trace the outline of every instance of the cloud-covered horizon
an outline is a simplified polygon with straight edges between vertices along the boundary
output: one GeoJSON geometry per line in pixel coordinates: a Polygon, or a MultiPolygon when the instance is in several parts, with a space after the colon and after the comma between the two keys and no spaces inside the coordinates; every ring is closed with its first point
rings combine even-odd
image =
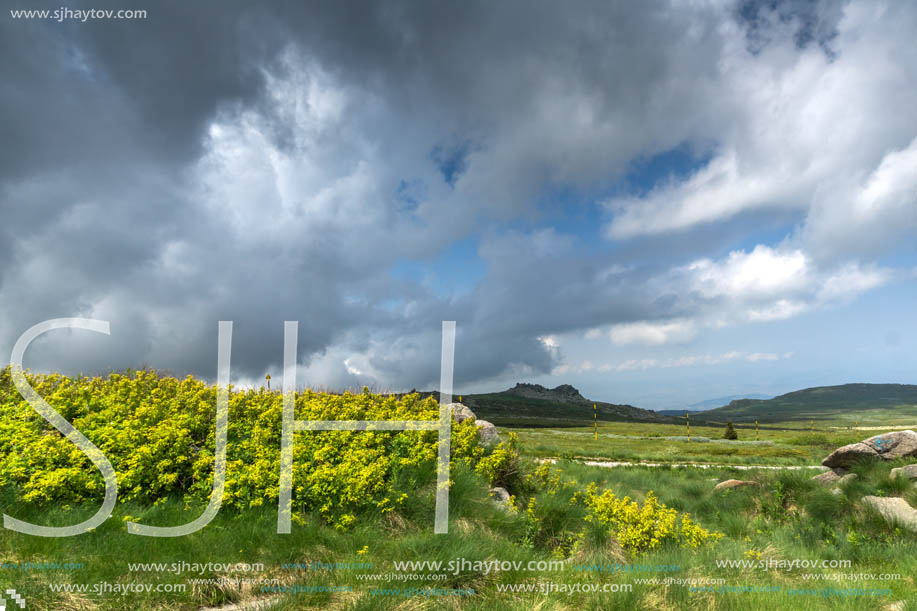
{"type": "Polygon", "coordinates": [[[33,342],[24,364],[34,369],[89,371],[142,366],[214,377],[217,321],[234,320],[233,378],[249,383],[281,370],[283,320],[299,320],[300,380],[320,387],[433,388],[438,382],[441,320],[457,320],[456,387],[467,392],[521,381],[576,382],[598,398],[652,404],[779,388],[853,375],[869,380],[901,375],[914,360],[906,299],[913,296],[917,218],[917,6],[891,2],[710,2],[587,3],[321,4],[165,3],[146,7],[146,19],[76,22],[0,17],[0,105],[4,114],[0,170],[0,355],[30,326],[52,318],[85,317],[110,321],[112,336],[56,332],[33,342]],[[692,387],[675,375],[714,367],[728,384],[703,373],[692,387]],[[879,345],[895,348],[890,361],[874,358],[879,345]],[[848,338],[827,356],[823,346],[848,338]]]}

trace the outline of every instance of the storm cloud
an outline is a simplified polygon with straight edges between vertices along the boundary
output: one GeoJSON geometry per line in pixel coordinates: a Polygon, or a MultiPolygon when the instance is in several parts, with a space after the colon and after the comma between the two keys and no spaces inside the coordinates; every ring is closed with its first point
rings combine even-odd
{"type": "Polygon", "coordinates": [[[301,380],[320,387],[432,388],[439,378],[440,321],[457,320],[456,385],[468,388],[549,374],[571,359],[570,347],[544,339],[592,334],[616,345],[689,345],[709,329],[785,319],[827,308],[908,276],[908,266],[888,258],[905,251],[917,225],[917,168],[916,9],[904,3],[514,2],[107,3],[75,4],[69,8],[146,9],[143,20],[13,18],[14,1],[0,15],[0,258],[0,355],[29,327],[47,319],[76,316],[109,320],[112,336],[57,332],[35,341],[25,360],[29,368],[87,372],[141,366],[214,377],[217,321],[234,320],[233,377],[250,382],[281,366],[283,320],[299,320],[301,380]]]}

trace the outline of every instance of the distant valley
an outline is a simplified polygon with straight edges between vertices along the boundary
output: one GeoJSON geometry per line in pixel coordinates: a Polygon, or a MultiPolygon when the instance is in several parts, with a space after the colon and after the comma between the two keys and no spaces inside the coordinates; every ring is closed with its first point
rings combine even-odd
{"type": "Polygon", "coordinates": [[[758,393],[733,395],[706,400],[688,405],[684,408],[659,410],[656,412],[664,415],[683,416],[685,412],[701,412],[714,409],[725,406],[733,401],[742,399],[765,400],[770,399],[774,396],[758,393]]]}

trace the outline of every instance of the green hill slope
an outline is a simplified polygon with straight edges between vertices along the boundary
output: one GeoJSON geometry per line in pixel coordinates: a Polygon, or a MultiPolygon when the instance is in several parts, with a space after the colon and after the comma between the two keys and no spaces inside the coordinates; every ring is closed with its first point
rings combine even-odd
{"type": "Polygon", "coordinates": [[[767,400],[746,399],[736,400],[725,406],[698,414],[698,419],[709,421],[719,421],[732,420],[737,422],[757,420],[761,422],[811,419],[820,420],[840,418],[847,420],[857,419],[865,421],[892,417],[917,415],[917,385],[887,384],[864,384],[859,383],[835,386],[815,387],[789,393],[767,400]]]}

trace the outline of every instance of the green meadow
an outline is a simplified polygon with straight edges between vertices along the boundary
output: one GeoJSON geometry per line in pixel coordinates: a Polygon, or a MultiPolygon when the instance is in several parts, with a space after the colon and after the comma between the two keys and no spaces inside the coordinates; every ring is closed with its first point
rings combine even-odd
{"type": "MultiPolygon", "coordinates": [[[[206,498],[195,492],[207,481],[182,483],[185,471],[158,461],[148,468],[177,469],[181,477],[152,477],[175,484],[154,495],[142,489],[117,505],[111,517],[91,532],[68,538],[42,538],[0,529],[0,587],[17,591],[36,610],[199,609],[583,609],[724,610],[910,609],[917,598],[917,536],[901,525],[891,524],[862,502],[862,496],[900,497],[917,506],[917,490],[909,480],[890,478],[889,471],[907,461],[857,465],[857,478],[833,490],[810,479],[821,470],[783,468],[814,466],[832,449],[878,432],[855,429],[839,418],[812,423],[792,421],[737,426],[738,440],[724,440],[722,425],[690,425],[667,423],[599,422],[597,426],[560,428],[502,427],[503,444],[484,448],[471,442],[460,426],[451,474],[448,534],[433,534],[436,467],[427,457],[436,440],[421,433],[337,433],[332,445],[321,445],[319,433],[297,433],[297,443],[336,468],[350,468],[385,454],[390,462],[375,487],[354,488],[352,497],[333,488],[336,471],[312,482],[318,489],[297,488],[292,533],[278,535],[276,492],[270,488],[273,454],[259,455],[268,465],[258,480],[246,479],[244,455],[235,464],[233,493],[247,503],[228,503],[207,527],[189,535],[169,539],[128,535],[126,521],[157,525],[185,524],[203,513],[206,498]],[[716,492],[713,486],[730,478],[748,481],[746,486],[716,492]],[[663,464],[608,467],[586,465],[586,461],[663,464]],[[490,491],[497,485],[512,495],[509,503],[499,501],[490,491]],[[387,435],[376,449],[357,435],[387,435]]],[[[0,504],[4,514],[43,525],[71,525],[92,516],[99,504],[90,478],[82,481],[87,498],[59,500],[73,471],[61,470],[69,459],[66,440],[55,437],[6,384],[2,399],[7,433],[22,426],[48,447],[38,454],[5,439],[0,504]],[[37,489],[33,469],[44,478],[37,489]]],[[[124,413],[127,419],[145,414],[146,396],[175,394],[161,414],[182,431],[183,402],[194,396],[204,440],[212,425],[202,400],[213,398],[205,386],[136,374],[111,381],[51,380],[43,395],[76,398],[70,416],[90,430],[92,420],[102,432],[114,423],[93,415],[106,412],[111,392],[139,406],[124,413]],[[91,387],[96,400],[80,392],[91,387]]],[[[312,392],[296,408],[307,410],[343,401],[352,409],[432,412],[436,401],[401,397],[397,400],[365,393],[338,397],[312,392]]],[[[248,418],[271,429],[279,395],[234,393],[230,418],[248,418]]],[[[230,453],[246,448],[251,433],[242,427],[230,435],[230,453]]],[[[304,473],[323,470],[322,461],[296,454],[304,473]]],[[[886,414],[853,420],[863,428],[881,427],[886,414]]],[[[136,454],[154,451],[138,437],[136,454]]],[[[171,438],[170,453],[180,446],[184,433],[171,438]]],[[[115,466],[132,464],[129,451],[115,466]]],[[[101,431],[94,440],[105,450],[101,431]]],[[[265,433],[264,444],[278,443],[265,433]]]]}
{"type": "MultiPolygon", "coordinates": [[[[600,529],[591,529],[576,550],[564,549],[563,536],[581,532],[585,511],[569,502],[577,487],[555,492],[541,490],[532,495],[539,520],[535,526],[525,515],[496,510],[483,479],[463,469],[454,473],[449,535],[432,535],[432,485],[420,491],[399,513],[383,517],[366,513],[353,530],[343,533],[327,527],[318,516],[309,516],[288,535],[276,535],[276,512],[269,509],[222,513],[203,531],[177,539],[150,539],[128,535],[122,523],[127,514],[150,522],[179,523],[198,513],[173,502],[154,507],[123,506],[98,530],[72,539],[43,539],[2,531],[3,562],[70,562],[84,565],[79,571],[3,571],[4,582],[28,598],[30,609],[201,609],[264,601],[274,609],[330,608],[335,609],[603,609],[623,607],[653,609],[882,609],[887,603],[917,598],[917,537],[887,524],[855,502],[864,494],[903,495],[917,503],[917,493],[888,478],[889,464],[861,470],[862,481],[835,496],[798,471],[763,471],[750,475],[761,486],[713,494],[714,482],[734,477],[749,478],[749,472],[731,469],[627,468],[601,469],[562,460],[555,466],[561,476],[584,486],[592,483],[641,500],[652,489],[667,506],[690,513],[698,522],[725,535],[718,543],[698,549],[667,548],[630,554],[600,529]],[[472,562],[563,560],[563,569],[534,573],[523,570],[408,571],[423,577],[409,582],[412,588],[475,590],[471,596],[391,595],[402,583],[366,583],[361,574],[407,574],[393,564],[405,560],[450,562],[458,557],[472,562]],[[115,595],[52,592],[50,584],[107,584],[186,584],[186,592],[115,595]],[[250,573],[215,571],[171,573],[130,571],[130,563],[262,563],[263,569],[250,573]],[[498,587],[545,583],[632,586],[625,592],[584,594],[499,592],[498,587]],[[718,568],[725,561],[795,561],[851,561],[849,568],[718,568]],[[192,580],[222,578],[264,578],[301,591],[277,594],[249,586],[193,585],[192,580]],[[680,579],[745,588],[743,592],[691,592],[686,586],[637,583],[635,579],[680,579]],[[836,581],[804,581],[802,575],[835,575],[901,575],[897,581],[855,577],[836,581]],[[891,589],[892,595],[848,596],[816,594],[830,587],[838,591],[891,589]],[[284,568],[292,564],[373,564],[371,569],[331,568],[284,568]],[[678,570],[627,572],[614,566],[674,567],[678,570]],[[330,587],[350,589],[333,593],[307,592],[330,587]],[[790,594],[793,589],[812,594],[790,594]]],[[[6,496],[3,511],[52,524],[70,523],[91,513],[76,509],[40,514],[6,496]]]]}
{"type": "Polygon", "coordinates": [[[558,428],[554,429],[536,428],[511,429],[517,432],[523,454],[538,458],[559,457],[595,460],[639,462],[693,462],[748,465],[819,465],[822,458],[837,447],[860,440],[875,433],[834,425],[818,425],[813,429],[786,422],[783,427],[772,424],[759,428],[756,435],[754,427],[737,426],[738,441],[723,440],[723,426],[691,426],[690,431],[683,425],[632,423],[600,423],[595,427],[558,428]]]}

